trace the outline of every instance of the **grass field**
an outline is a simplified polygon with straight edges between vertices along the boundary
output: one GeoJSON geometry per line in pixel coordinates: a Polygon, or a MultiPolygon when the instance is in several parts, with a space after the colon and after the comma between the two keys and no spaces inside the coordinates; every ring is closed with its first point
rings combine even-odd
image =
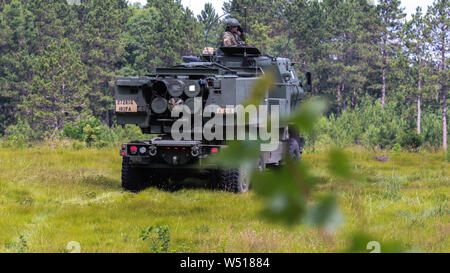
{"type": "Polygon", "coordinates": [[[390,154],[389,162],[379,162],[373,159],[374,154],[358,148],[348,150],[357,179],[350,181],[332,180],[326,172],[326,153],[306,153],[303,158],[312,165],[316,174],[323,178],[326,183],[320,185],[319,191],[337,193],[345,222],[331,234],[309,227],[301,226],[290,228],[265,222],[257,216],[261,205],[253,192],[239,195],[199,188],[185,188],[171,193],[152,188],[136,194],[121,191],[120,184],[121,159],[117,149],[96,150],[92,149],[77,150],[51,147],[47,146],[23,149],[0,149],[0,252],[68,252],[67,244],[72,241],[80,242],[81,252],[150,252],[155,241],[138,239],[141,232],[151,226],[166,225],[171,229],[162,240],[169,244],[168,252],[340,252],[347,248],[352,235],[359,232],[368,233],[382,241],[398,241],[405,249],[423,252],[450,252],[450,165],[440,153],[415,153],[390,154]]]}

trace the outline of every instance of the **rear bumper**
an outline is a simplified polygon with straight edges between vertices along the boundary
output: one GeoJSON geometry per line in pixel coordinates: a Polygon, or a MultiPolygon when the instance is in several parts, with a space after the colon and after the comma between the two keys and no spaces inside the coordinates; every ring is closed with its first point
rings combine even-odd
{"type": "Polygon", "coordinates": [[[164,162],[158,158],[145,157],[139,156],[129,156],[131,165],[138,165],[145,168],[156,169],[163,169],[167,170],[172,169],[185,169],[198,170],[199,168],[206,169],[219,169],[218,165],[214,164],[210,164],[205,161],[207,160],[201,159],[197,160],[188,164],[176,165],[168,164],[164,162]]]}
{"type": "Polygon", "coordinates": [[[218,169],[217,164],[210,164],[206,159],[214,154],[226,146],[207,143],[203,143],[199,141],[185,141],[163,140],[157,138],[149,141],[130,142],[122,145],[120,152],[120,155],[124,157],[129,157],[131,164],[140,166],[145,168],[170,169],[218,169]]]}

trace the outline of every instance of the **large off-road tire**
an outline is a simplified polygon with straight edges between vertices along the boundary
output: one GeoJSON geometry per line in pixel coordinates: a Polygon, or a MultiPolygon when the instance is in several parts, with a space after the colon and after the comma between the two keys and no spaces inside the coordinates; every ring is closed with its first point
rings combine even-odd
{"type": "Polygon", "coordinates": [[[220,170],[218,173],[218,179],[219,189],[235,193],[243,193],[248,191],[250,186],[250,170],[244,167],[238,169],[220,170]]]}
{"type": "Polygon", "coordinates": [[[122,188],[127,191],[136,192],[140,191],[151,185],[150,179],[152,179],[148,169],[138,167],[131,165],[129,157],[123,157],[122,166],[122,188]]]}

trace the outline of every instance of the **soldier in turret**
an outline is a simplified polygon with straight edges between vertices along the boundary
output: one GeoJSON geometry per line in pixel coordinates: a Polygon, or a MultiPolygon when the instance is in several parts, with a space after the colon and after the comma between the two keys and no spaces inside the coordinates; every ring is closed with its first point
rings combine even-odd
{"type": "Polygon", "coordinates": [[[228,47],[237,46],[245,46],[245,36],[238,20],[234,18],[229,18],[227,21],[226,29],[223,35],[222,44],[222,46],[228,47]]]}

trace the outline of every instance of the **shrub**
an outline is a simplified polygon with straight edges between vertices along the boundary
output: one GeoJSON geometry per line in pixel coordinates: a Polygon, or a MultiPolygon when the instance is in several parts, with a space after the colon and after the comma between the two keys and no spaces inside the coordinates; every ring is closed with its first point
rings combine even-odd
{"type": "Polygon", "coordinates": [[[140,239],[144,241],[148,239],[150,239],[150,250],[156,253],[167,253],[169,249],[170,237],[170,229],[168,225],[160,225],[156,226],[152,226],[145,229],[141,231],[139,238],[140,239]]]}
{"type": "MultiPolygon", "coordinates": [[[[441,146],[442,142],[442,114],[438,111],[430,112],[432,111],[425,111],[422,115],[422,123],[421,134],[423,137],[423,142],[435,146],[441,146]]],[[[450,129],[450,122],[448,125],[448,129],[450,129]]],[[[450,132],[450,130],[447,131],[450,132]]]]}
{"type": "Polygon", "coordinates": [[[402,150],[402,146],[398,143],[394,144],[394,145],[392,149],[393,154],[399,154],[402,150]]]}
{"type": "Polygon", "coordinates": [[[418,135],[418,133],[414,130],[408,130],[410,131],[403,132],[400,137],[400,145],[404,148],[411,150],[417,151],[422,145],[423,144],[423,140],[422,136],[418,135]]]}
{"type": "Polygon", "coordinates": [[[139,127],[135,125],[118,126],[108,127],[104,125],[97,119],[92,117],[88,119],[80,119],[72,123],[66,123],[66,124],[63,130],[63,135],[68,138],[86,143],[87,146],[104,147],[110,145],[115,145],[120,142],[124,142],[146,138],[150,138],[150,136],[143,135],[139,127]]]}
{"type": "Polygon", "coordinates": [[[318,121],[314,129],[307,138],[307,145],[312,150],[331,145],[343,146],[354,145],[363,145],[368,148],[392,148],[397,143],[406,149],[415,150],[425,144],[428,146],[440,147],[442,143],[442,119],[439,112],[425,109],[422,116],[422,132],[420,136],[414,131],[416,124],[414,114],[408,106],[401,103],[391,102],[385,103],[385,109],[383,110],[379,101],[375,101],[370,98],[366,97],[361,100],[360,105],[353,109],[348,108],[339,116],[335,116],[332,112],[328,117],[324,117],[318,121]]]}
{"type": "Polygon", "coordinates": [[[5,138],[7,147],[8,146],[14,145],[16,147],[31,146],[31,141],[35,140],[36,136],[33,130],[27,122],[24,122],[20,120],[14,125],[12,125],[8,126],[5,132],[5,138]]]}
{"type": "Polygon", "coordinates": [[[101,124],[99,120],[93,117],[87,119],[79,119],[72,123],[66,123],[63,132],[64,136],[73,139],[83,141],[87,143],[91,143],[99,138],[100,134],[100,130],[101,124]]]}
{"type": "Polygon", "coordinates": [[[106,127],[105,126],[101,132],[100,139],[106,143],[113,143],[124,142],[146,138],[146,139],[150,138],[150,136],[146,136],[143,134],[138,126],[128,124],[123,127],[121,126],[114,126],[110,128],[106,127]]]}

